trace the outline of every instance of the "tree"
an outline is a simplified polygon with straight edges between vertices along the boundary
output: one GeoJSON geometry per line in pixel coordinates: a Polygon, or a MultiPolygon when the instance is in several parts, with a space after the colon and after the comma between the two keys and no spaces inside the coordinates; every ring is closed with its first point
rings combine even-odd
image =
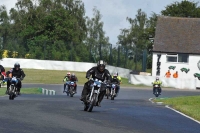
{"type": "MultiPolygon", "coordinates": [[[[88,46],[90,53],[90,60],[92,60],[92,56],[94,58],[100,59],[101,58],[105,60],[109,60],[109,56],[108,56],[110,44],[109,43],[109,38],[105,36],[105,32],[103,30],[103,22],[101,21],[102,15],[101,16],[99,9],[98,11],[96,7],[93,10],[93,18],[87,18],[87,29],[88,29],[86,41],[86,45],[88,46]]],[[[94,60],[95,62],[95,59],[94,60]]]]}
{"type": "Polygon", "coordinates": [[[183,17],[188,17],[199,18],[200,16],[200,7],[198,5],[198,1],[197,3],[188,1],[186,0],[184,0],[180,2],[175,2],[171,4],[166,6],[164,10],[161,11],[161,14],[165,16],[183,17]]]}
{"type": "Polygon", "coordinates": [[[24,57],[27,53],[30,55],[29,58],[46,59],[64,60],[68,60],[73,59],[70,57],[74,57],[73,60],[84,59],[76,56],[82,56],[81,54],[74,52],[70,52],[81,48],[87,49],[79,45],[84,45],[83,41],[85,40],[87,31],[85,15],[85,10],[84,5],[81,0],[38,0],[35,4],[35,0],[18,0],[14,7],[10,11],[10,15],[7,14],[5,6],[0,6],[0,42],[4,48],[8,48],[10,50],[14,50],[18,52],[20,57],[24,57]]]}

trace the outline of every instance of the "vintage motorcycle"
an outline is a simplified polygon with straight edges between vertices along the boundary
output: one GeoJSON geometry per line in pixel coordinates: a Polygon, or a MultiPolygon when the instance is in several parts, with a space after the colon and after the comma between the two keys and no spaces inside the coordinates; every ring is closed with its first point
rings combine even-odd
{"type": "Polygon", "coordinates": [[[69,88],[67,92],[66,91],[67,95],[68,97],[70,94],[70,98],[71,96],[72,98],[75,93],[75,87],[76,83],[73,81],[69,81],[69,85],[68,86],[69,88]]]}
{"type": "Polygon", "coordinates": [[[14,100],[14,98],[18,96],[17,87],[16,86],[18,82],[17,78],[16,77],[12,77],[10,81],[11,83],[11,84],[8,91],[9,99],[10,100],[14,100]]]}
{"type": "Polygon", "coordinates": [[[90,87],[90,92],[86,97],[86,102],[84,104],[84,111],[92,112],[90,111],[92,111],[94,106],[96,106],[96,102],[97,103],[100,92],[102,89],[106,89],[106,85],[105,87],[103,86],[107,84],[106,83],[101,81],[102,80],[95,79],[95,80],[93,79],[89,79],[93,82],[90,87]]]}
{"type": "Polygon", "coordinates": [[[153,85],[154,91],[154,95],[157,97],[160,95],[161,91],[160,85],[156,84],[153,85]]]}
{"type": "Polygon", "coordinates": [[[114,99],[116,96],[116,91],[117,85],[113,83],[111,86],[111,90],[110,94],[111,100],[115,100],[114,99]]]}

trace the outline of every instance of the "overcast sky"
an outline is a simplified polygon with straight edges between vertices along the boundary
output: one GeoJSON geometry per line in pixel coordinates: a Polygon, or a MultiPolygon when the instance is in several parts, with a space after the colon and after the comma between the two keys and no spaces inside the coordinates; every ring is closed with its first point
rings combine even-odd
{"type": "MultiPolygon", "coordinates": [[[[102,20],[104,23],[104,30],[106,33],[106,37],[107,35],[110,39],[110,43],[114,44],[115,45],[117,41],[117,37],[120,33],[120,29],[127,28],[129,27],[129,23],[126,21],[126,17],[136,18],[135,17],[137,10],[141,8],[146,14],[147,12],[148,18],[154,11],[156,14],[160,14],[160,11],[164,9],[168,5],[176,1],[183,1],[181,0],[81,0],[84,2],[86,11],[86,16],[92,17],[93,16],[93,12],[92,10],[95,5],[102,15],[102,20]]],[[[8,10],[13,7],[14,7],[17,0],[0,0],[0,4],[2,5],[6,5],[7,9],[8,10]]],[[[200,0],[193,0],[191,1],[199,2],[200,0]]]]}

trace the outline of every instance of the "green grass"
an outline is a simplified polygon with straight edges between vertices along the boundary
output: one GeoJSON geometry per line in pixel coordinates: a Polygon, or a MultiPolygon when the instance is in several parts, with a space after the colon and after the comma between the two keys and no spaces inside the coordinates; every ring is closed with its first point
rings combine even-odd
{"type": "Polygon", "coordinates": [[[200,96],[186,96],[184,97],[169,98],[163,99],[157,99],[154,101],[159,102],[163,102],[165,104],[169,105],[173,108],[193,118],[200,121],[200,96]]]}
{"type": "MultiPolygon", "coordinates": [[[[23,69],[26,75],[26,76],[22,82],[25,83],[36,83],[53,84],[63,84],[63,79],[65,75],[66,75],[68,71],[66,70],[48,70],[32,69],[23,69]]],[[[85,78],[86,72],[80,72],[70,71],[71,73],[75,73],[75,74],[78,78],[78,84],[81,85],[82,85],[88,80],[85,78]]],[[[121,86],[124,87],[144,87],[144,85],[134,85],[129,83],[127,78],[122,78],[122,82],[121,86]]],[[[6,71],[10,69],[6,68],[6,71]]]]}
{"type": "MultiPolygon", "coordinates": [[[[20,92],[23,94],[42,94],[42,90],[39,88],[22,88],[20,92]]],[[[7,88],[0,88],[0,96],[1,96],[5,95],[6,89],[7,88]]]]}

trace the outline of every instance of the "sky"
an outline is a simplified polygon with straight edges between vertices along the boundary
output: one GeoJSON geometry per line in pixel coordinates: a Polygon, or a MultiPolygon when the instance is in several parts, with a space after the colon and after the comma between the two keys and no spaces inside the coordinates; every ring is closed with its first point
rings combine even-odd
{"type": "MultiPolygon", "coordinates": [[[[117,37],[120,33],[120,29],[128,28],[130,25],[126,19],[127,17],[134,18],[137,13],[137,10],[140,9],[147,14],[149,18],[154,11],[156,14],[160,14],[161,10],[164,10],[166,6],[176,1],[180,2],[183,0],[82,0],[84,3],[86,12],[86,16],[87,16],[91,18],[93,17],[93,10],[91,10],[95,7],[99,10],[102,16],[101,20],[104,24],[103,30],[104,30],[106,34],[109,38],[109,42],[115,46],[118,40],[117,37]]],[[[6,9],[9,10],[14,7],[17,0],[0,0],[0,5],[4,5],[8,8],[6,9]]],[[[191,0],[195,2],[200,2],[200,0],[191,0]]]]}

